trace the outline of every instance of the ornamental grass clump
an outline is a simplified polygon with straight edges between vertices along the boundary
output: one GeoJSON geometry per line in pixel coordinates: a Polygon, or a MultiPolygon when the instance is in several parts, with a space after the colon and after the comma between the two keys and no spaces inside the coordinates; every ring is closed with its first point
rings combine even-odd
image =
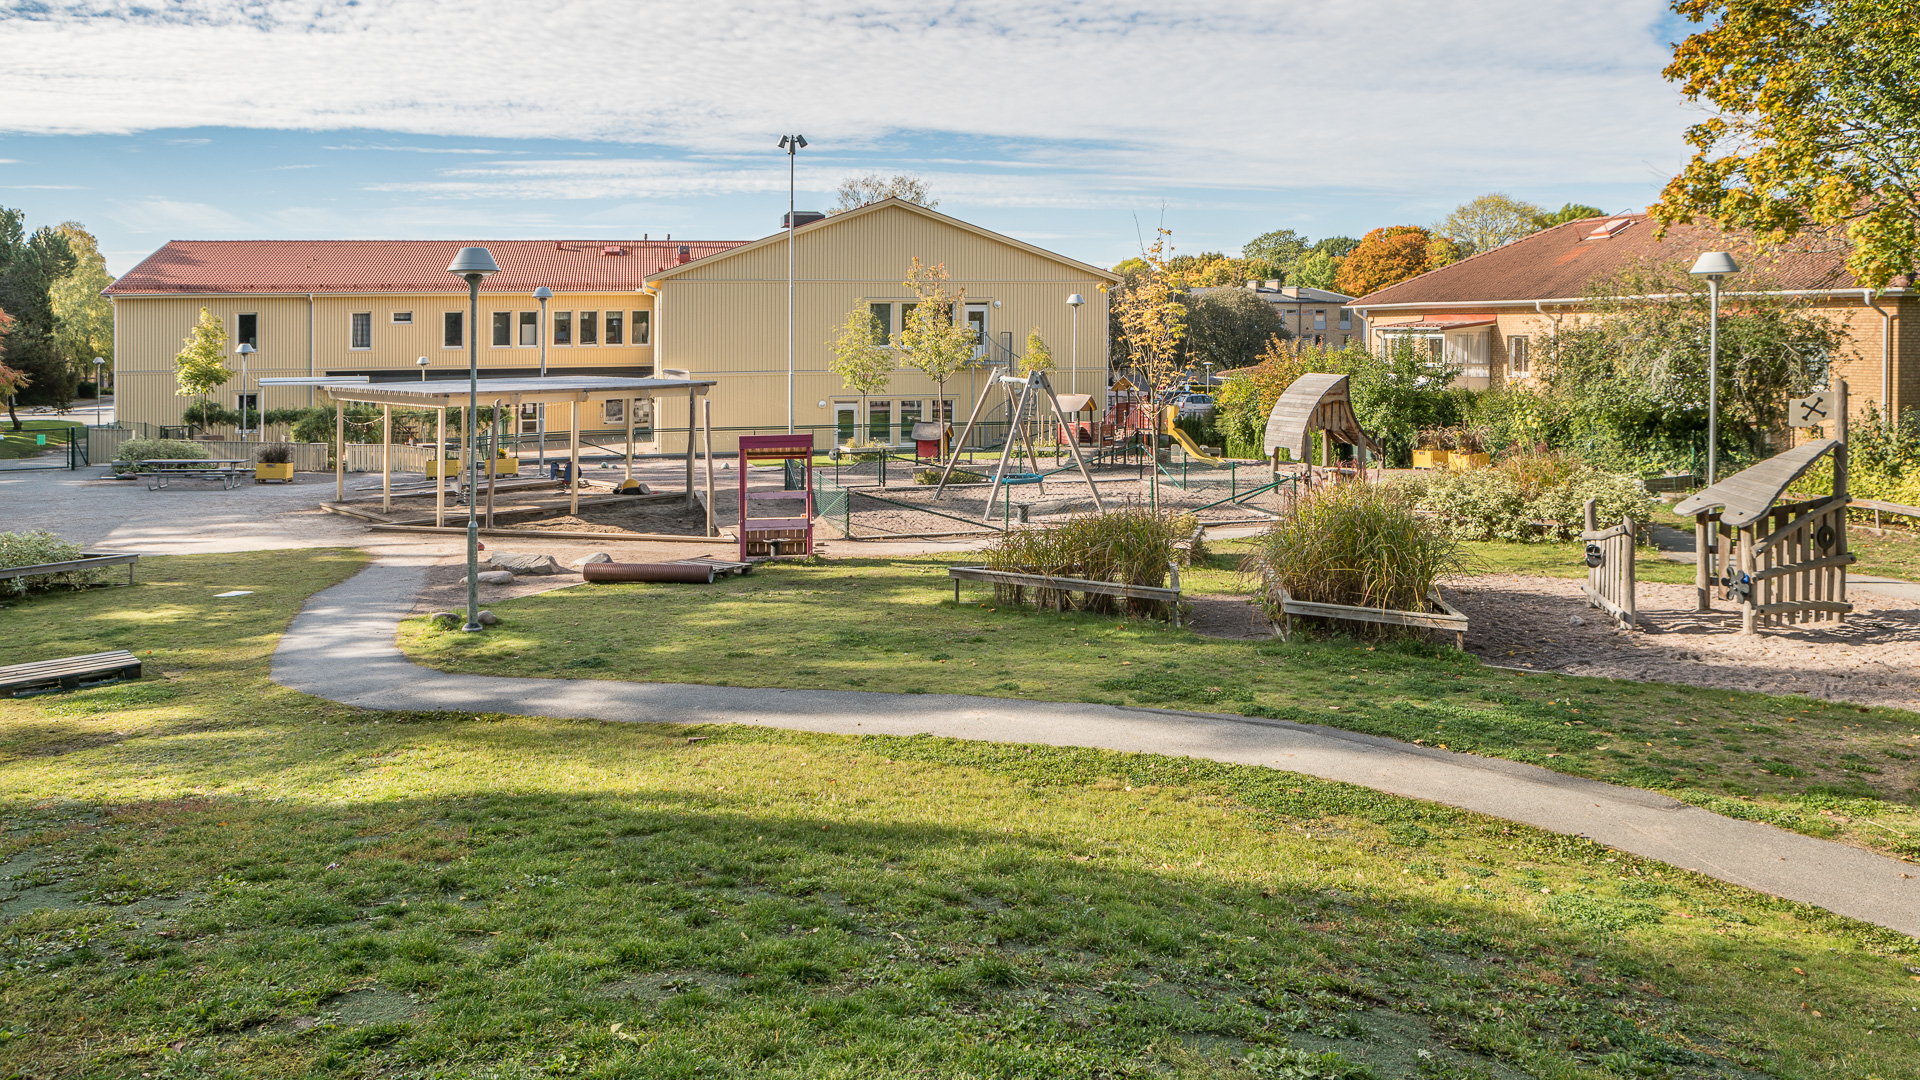
{"type": "MultiPolygon", "coordinates": [[[[987,567],[1011,572],[1165,588],[1170,563],[1188,563],[1204,554],[1195,536],[1198,521],[1192,514],[1158,513],[1140,507],[1074,516],[1059,526],[1010,529],[984,551],[987,567]]],[[[1109,612],[1124,604],[1127,611],[1143,615],[1164,606],[1152,601],[1128,600],[1094,594],[1074,602],[1069,590],[1036,589],[1032,598],[1041,607],[1109,612]]],[[[1024,602],[1029,590],[1026,586],[997,585],[996,600],[1011,603],[1024,602]]]]}
{"type": "Polygon", "coordinates": [[[1262,593],[1269,609],[1278,613],[1281,589],[1292,599],[1309,602],[1423,612],[1429,610],[1428,594],[1439,577],[1464,569],[1465,555],[1451,532],[1419,514],[1404,490],[1394,486],[1358,482],[1336,484],[1303,494],[1255,543],[1255,550],[1242,568],[1261,577],[1262,593]]]}
{"type": "Polygon", "coordinates": [[[1555,452],[1515,454],[1489,467],[1404,479],[1396,485],[1423,511],[1429,513],[1461,539],[1477,541],[1564,542],[1576,539],[1583,528],[1585,500],[1595,500],[1597,520],[1604,525],[1617,524],[1626,516],[1643,525],[1652,520],[1659,503],[1638,478],[1605,472],[1555,452]]]}

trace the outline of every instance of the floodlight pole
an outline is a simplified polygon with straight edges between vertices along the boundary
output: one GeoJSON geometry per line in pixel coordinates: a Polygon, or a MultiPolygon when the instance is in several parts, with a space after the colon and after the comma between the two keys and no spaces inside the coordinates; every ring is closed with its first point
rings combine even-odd
{"type": "MultiPolygon", "coordinates": [[[[469,333],[469,368],[470,394],[464,433],[466,464],[469,471],[467,549],[467,621],[461,630],[476,633],[484,628],[478,620],[478,528],[477,503],[479,464],[476,433],[478,392],[477,383],[477,335],[469,333]]],[[[461,249],[447,270],[468,282],[470,304],[469,326],[477,325],[477,300],[479,283],[500,268],[485,247],[467,247],[461,249]]]]}
{"type": "Polygon", "coordinates": [[[1077,347],[1078,343],[1077,322],[1079,309],[1086,302],[1081,294],[1073,293],[1066,300],[1072,314],[1070,377],[1070,392],[1077,394],[1077,347]]]}
{"type": "Polygon", "coordinates": [[[795,367],[794,348],[795,272],[795,236],[796,172],[797,150],[808,145],[803,135],[781,136],[778,147],[786,151],[789,158],[789,210],[785,223],[788,235],[787,314],[787,431],[790,435],[795,429],[794,400],[795,367]]]}

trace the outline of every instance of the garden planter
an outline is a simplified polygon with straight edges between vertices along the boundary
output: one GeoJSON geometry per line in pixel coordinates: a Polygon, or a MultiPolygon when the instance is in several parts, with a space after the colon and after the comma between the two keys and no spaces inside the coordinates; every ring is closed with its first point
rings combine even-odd
{"type": "Polygon", "coordinates": [[[1445,450],[1417,449],[1413,451],[1413,467],[1417,469],[1434,469],[1447,467],[1449,452],[1445,450]]]}
{"type": "Polygon", "coordinates": [[[293,481],[294,465],[290,462],[284,463],[256,463],[254,470],[256,482],[278,481],[283,482],[289,482],[293,481]]]}
{"type": "Polygon", "coordinates": [[[1466,453],[1455,451],[1448,455],[1446,462],[1448,468],[1455,471],[1465,471],[1469,469],[1487,467],[1491,460],[1490,453],[1466,453]]]}
{"type": "Polygon", "coordinates": [[[1430,605],[1429,611],[1418,612],[1301,601],[1293,599],[1284,589],[1276,589],[1275,594],[1279,609],[1276,631],[1283,640],[1290,637],[1292,618],[1297,616],[1439,630],[1454,634],[1456,647],[1464,651],[1464,636],[1469,627],[1467,616],[1447,603],[1436,589],[1430,589],[1427,595],[1430,605]]]}

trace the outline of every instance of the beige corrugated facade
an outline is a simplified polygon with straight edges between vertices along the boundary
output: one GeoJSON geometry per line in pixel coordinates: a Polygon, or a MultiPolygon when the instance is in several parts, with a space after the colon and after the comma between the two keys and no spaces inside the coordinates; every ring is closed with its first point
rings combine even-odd
{"type": "MultiPolygon", "coordinates": [[[[851,308],[886,302],[897,330],[901,304],[914,298],[903,284],[913,258],[944,265],[996,347],[1022,352],[1028,332],[1037,327],[1055,355],[1057,387],[1105,397],[1107,362],[1107,291],[1114,275],[905,202],[887,200],[795,230],[794,423],[818,434],[822,447],[844,431],[846,405],[859,402],[828,371],[829,339],[851,308]],[[1086,299],[1078,314],[1077,372],[1069,294],[1086,299]]],[[[648,275],[645,287],[629,292],[556,292],[549,313],[572,313],[574,344],[547,346],[548,371],[556,374],[615,369],[647,375],[673,368],[718,381],[712,393],[717,448],[728,451],[741,433],[787,429],[787,237],[783,233],[648,275]],[[594,312],[602,344],[580,345],[580,312],[594,312]],[[623,344],[605,345],[607,312],[622,312],[623,344]],[[642,317],[647,325],[647,344],[632,343],[642,317]]],[[[247,389],[259,392],[261,410],[307,406],[316,392],[304,387],[257,387],[260,376],[417,373],[416,358],[426,356],[434,379],[465,375],[468,349],[445,343],[443,317],[467,309],[466,296],[456,292],[378,292],[367,293],[171,295],[114,294],[119,419],[158,427],[179,425],[189,399],[177,396],[173,361],[204,307],[223,323],[237,344],[240,315],[257,317],[258,352],[247,366],[247,389]],[[367,318],[366,348],[354,347],[354,315],[367,318]],[[411,313],[411,322],[395,323],[395,312],[411,313]]],[[[483,291],[480,297],[478,354],[482,375],[529,374],[538,369],[540,348],[520,341],[522,313],[539,310],[531,298],[483,291]],[[492,324],[497,311],[511,316],[511,344],[494,345],[492,324]]],[[[902,367],[886,393],[871,396],[858,435],[877,434],[873,404],[884,403],[887,441],[902,442],[913,417],[930,418],[936,388],[921,373],[902,367]]],[[[687,417],[683,401],[661,401],[652,446],[668,453],[683,448],[687,417]]],[[[949,380],[945,395],[964,417],[988,372],[983,365],[949,380]]],[[[566,430],[569,418],[558,408],[547,417],[548,430],[566,430]]],[[[239,378],[222,389],[221,403],[233,407],[239,378]]],[[[609,427],[597,416],[582,416],[584,429],[609,427]]]]}

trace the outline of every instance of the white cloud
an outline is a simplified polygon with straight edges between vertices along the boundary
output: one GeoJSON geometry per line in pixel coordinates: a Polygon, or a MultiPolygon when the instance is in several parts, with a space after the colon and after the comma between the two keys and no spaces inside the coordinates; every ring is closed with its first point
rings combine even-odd
{"type": "Polygon", "coordinates": [[[135,233],[164,234],[177,239],[211,235],[229,235],[246,230],[249,224],[239,216],[206,203],[179,201],[155,197],[132,203],[119,204],[111,211],[113,219],[135,233]]]}
{"type": "MultiPolygon", "coordinates": [[[[163,6],[131,0],[55,0],[0,20],[2,129],[30,133],[119,132],[204,125],[288,129],[368,129],[441,136],[618,140],[726,156],[768,152],[778,132],[801,130],[821,149],[867,150],[912,134],[984,138],[983,155],[1080,173],[1108,189],[1362,187],[1398,190],[1479,183],[1496,188],[1649,182],[1647,162],[1678,162],[1684,115],[1657,71],[1665,60],[1659,0],[1487,0],[1469,5],[1396,0],[1285,6],[1251,0],[1109,2],[990,0],[934,9],[900,0],[771,5],[745,0],[591,0],[538,6],[490,0],[180,0],[163,6]],[[229,56],[235,63],[181,65],[180,56],[229,56]]],[[[697,173],[634,164],[593,174],[546,161],[535,171],[468,172],[448,177],[440,195],[537,187],[618,194],[761,189],[776,168],[697,173]]],[[[999,180],[985,198],[1019,195],[999,180]]]]}

